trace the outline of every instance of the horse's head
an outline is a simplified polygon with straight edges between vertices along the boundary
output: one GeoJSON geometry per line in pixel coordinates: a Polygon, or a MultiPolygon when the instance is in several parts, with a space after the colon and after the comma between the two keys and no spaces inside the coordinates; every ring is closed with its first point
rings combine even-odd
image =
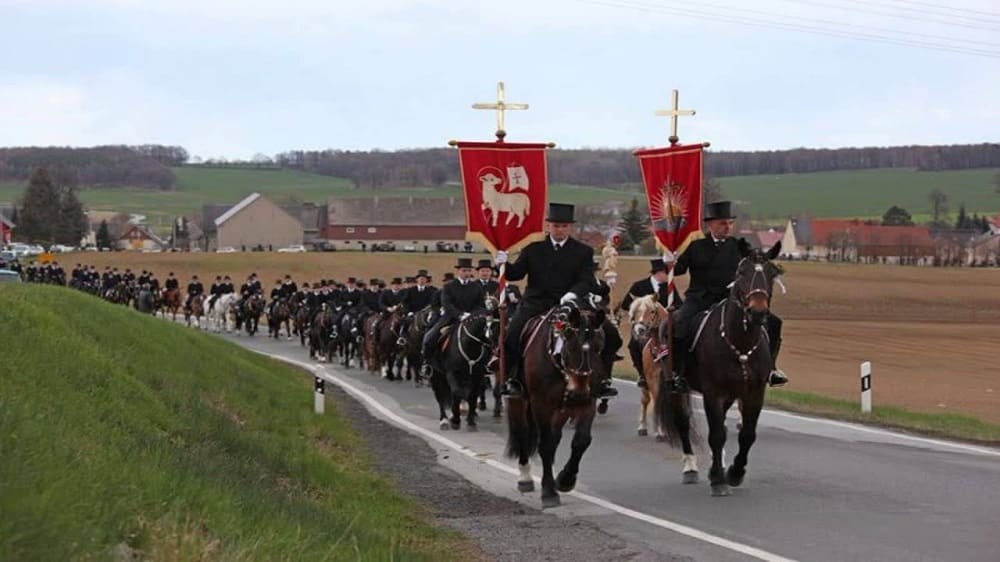
{"type": "Polygon", "coordinates": [[[603,368],[600,358],[605,338],[603,327],[606,317],[605,309],[584,310],[574,306],[561,306],[552,316],[552,324],[553,334],[562,340],[558,363],[566,379],[566,396],[568,402],[578,402],[591,400],[590,380],[594,370],[603,368]]]}
{"type": "Polygon", "coordinates": [[[762,318],[769,309],[774,283],[781,273],[781,269],[771,261],[780,254],[781,244],[779,240],[767,253],[756,250],[748,256],[742,259],[738,266],[735,279],[731,286],[731,297],[735,300],[756,319],[762,318]]]}
{"type": "Polygon", "coordinates": [[[666,310],[657,301],[656,295],[648,295],[634,299],[629,308],[629,318],[631,326],[631,337],[636,340],[644,343],[650,335],[650,330],[654,327],[659,325],[660,319],[665,317],[666,310]]]}

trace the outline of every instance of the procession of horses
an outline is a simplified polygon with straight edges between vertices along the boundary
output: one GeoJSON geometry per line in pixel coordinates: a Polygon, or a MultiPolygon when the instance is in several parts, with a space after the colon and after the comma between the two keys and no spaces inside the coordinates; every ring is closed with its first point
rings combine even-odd
{"type": "Polygon", "coordinates": [[[647,417],[652,414],[656,439],[682,448],[682,483],[697,483],[700,477],[693,447],[691,392],[699,392],[706,416],[712,460],[709,476],[713,496],[724,496],[742,483],[767,387],[788,382],[775,363],[780,343],[780,322],[769,308],[775,283],[780,285],[779,244],[764,252],[729,236],[733,216],[724,201],[706,213],[706,235],[677,257],[669,252],[651,261],[650,276],[635,282],[620,302],[610,303],[610,289],[591,248],[571,237],[572,205],[550,205],[546,237],[523,248],[516,260],[508,261],[505,251],[475,264],[471,258],[460,258],[438,288],[427,269],[385,280],[352,276],[343,281],[321,279],[299,285],[288,275],[276,280],[268,295],[254,273],[237,290],[229,276],[216,276],[208,291],[194,275],[183,292],[172,272],[162,284],[154,274],[76,264],[67,282],[34,263],[27,281],[63,284],[138,311],[213,332],[255,336],[262,321],[270,338],[296,340],[315,361],[362,369],[390,381],[406,381],[431,388],[439,407],[439,430],[474,429],[492,394],[494,417],[507,416],[507,453],[521,467],[517,485],[522,493],[534,490],[529,461],[536,452],[542,459],[542,506],[560,505],[559,493],[574,490],[582,457],[591,442],[591,427],[615,394],[610,374],[622,342],[618,324],[627,317],[629,352],[642,392],[637,433],[648,435],[647,417]],[[725,414],[735,403],[740,410],[739,450],[730,467],[724,467],[725,414]],[[554,456],[565,427],[572,427],[571,455],[560,472],[553,476],[554,456]],[[692,276],[685,300],[670,294],[666,270],[692,276]],[[526,278],[524,295],[515,282],[526,278]]]}

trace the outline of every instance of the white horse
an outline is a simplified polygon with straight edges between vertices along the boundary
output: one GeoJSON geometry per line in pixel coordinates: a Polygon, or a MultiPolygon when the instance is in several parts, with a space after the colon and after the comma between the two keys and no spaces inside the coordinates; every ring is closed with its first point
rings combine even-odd
{"type": "Polygon", "coordinates": [[[217,299],[212,309],[207,312],[211,327],[215,333],[230,332],[229,323],[230,314],[238,298],[236,294],[230,293],[221,296],[217,299]]]}
{"type": "Polygon", "coordinates": [[[520,191],[507,193],[499,191],[498,186],[503,184],[503,179],[491,173],[487,173],[480,178],[482,187],[482,210],[492,210],[492,219],[491,223],[494,228],[498,225],[499,213],[506,212],[509,216],[504,224],[510,224],[516,216],[518,220],[517,228],[521,227],[525,218],[530,212],[530,199],[527,194],[520,191]]]}

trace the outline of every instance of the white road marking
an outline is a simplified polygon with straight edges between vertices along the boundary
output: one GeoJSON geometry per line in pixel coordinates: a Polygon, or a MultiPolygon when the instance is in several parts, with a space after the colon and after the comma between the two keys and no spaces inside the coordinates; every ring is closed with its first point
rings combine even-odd
{"type": "MultiPolygon", "coordinates": [[[[921,437],[863,425],[797,414],[774,409],[764,408],[763,412],[769,415],[836,427],[843,429],[853,430],[858,432],[884,436],[926,445],[952,449],[974,454],[1000,457],[1000,450],[991,448],[931,438],[921,437]]],[[[634,384],[634,380],[615,377],[616,381],[634,384]]]]}
{"type": "MultiPolygon", "coordinates": [[[[258,353],[303,368],[339,386],[357,399],[362,401],[390,421],[411,433],[418,434],[427,439],[438,443],[454,451],[513,476],[519,476],[519,469],[494,459],[485,458],[461,444],[419,426],[400,416],[383,405],[374,398],[340,377],[327,372],[321,367],[267,352],[251,349],[258,353]]],[[[628,508],[601,498],[573,490],[569,495],[619,514],[717,546],[754,558],[771,562],[789,562],[793,560],[755,547],[737,542],[678,523],[628,508]]]]}

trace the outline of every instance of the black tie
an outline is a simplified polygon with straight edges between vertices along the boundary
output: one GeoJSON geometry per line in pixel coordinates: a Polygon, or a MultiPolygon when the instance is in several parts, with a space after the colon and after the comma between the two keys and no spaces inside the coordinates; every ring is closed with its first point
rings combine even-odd
{"type": "Polygon", "coordinates": [[[557,253],[560,250],[561,246],[561,244],[555,244],[554,248],[557,253]]]}

